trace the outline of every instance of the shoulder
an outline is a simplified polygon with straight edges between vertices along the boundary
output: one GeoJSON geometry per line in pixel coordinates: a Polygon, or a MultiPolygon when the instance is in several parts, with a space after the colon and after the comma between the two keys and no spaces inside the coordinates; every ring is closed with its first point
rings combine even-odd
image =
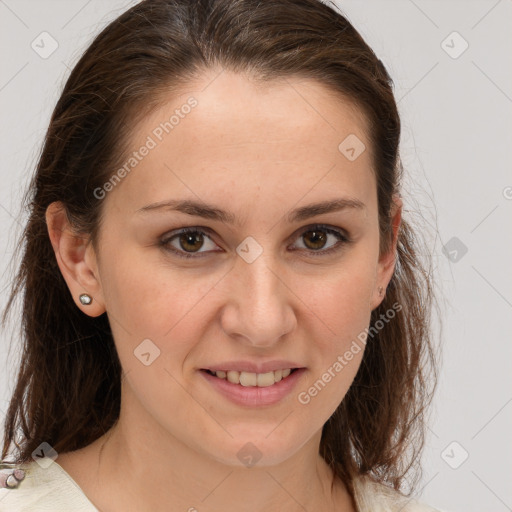
{"type": "Polygon", "coordinates": [[[442,512],[440,510],[419,502],[413,498],[405,496],[393,489],[366,476],[359,476],[354,481],[354,491],[358,512],[442,512]]]}
{"type": "Polygon", "coordinates": [[[46,459],[40,461],[32,461],[16,466],[25,471],[25,477],[15,489],[0,488],[0,512],[27,512],[36,510],[40,512],[55,512],[72,510],[78,512],[99,512],[87,498],[80,488],[58,464],[49,459],[47,464],[39,464],[46,459]]]}

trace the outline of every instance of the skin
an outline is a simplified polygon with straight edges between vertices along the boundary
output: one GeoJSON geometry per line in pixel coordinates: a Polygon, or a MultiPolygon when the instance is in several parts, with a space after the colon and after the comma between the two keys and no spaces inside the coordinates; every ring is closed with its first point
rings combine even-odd
{"type": "Polygon", "coordinates": [[[310,403],[301,405],[296,396],[314,384],[369,324],[371,312],[383,299],[377,288],[386,287],[393,274],[402,203],[397,197],[393,214],[394,241],[389,252],[379,257],[377,194],[365,119],[355,107],[316,81],[293,78],[258,85],[244,75],[210,70],[137,126],[133,130],[133,149],[138,149],[157,126],[194,95],[199,104],[103,199],[104,215],[97,252],[89,242],[72,231],[58,202],[47,208],[48,229],[61,272],[79,309],[93,318],[107,311],[124,374],[120,420],[108,433],[84,449],[60,455],[57,461],[75,480],[100,511],[201,511],[279,510],[290,512],[309,510],[356,510],[343,484],[333,474],[319,454],[321,429],[348,391],[364,354],[362,349],[310,403]],[[198,371],[220,361],[237,359],[260,361],[286,358],[307,368],[294,390],[277,404],[260,408],[236,405],[220,396],[198,371]],[[149,204],[170,199],[202,200],[228,210],[239,219],[239,226],[165,210],[137,214],[137,210],[149,204]],[[367,207],[327,213],[290,224],[285,215],[298,206],[342,197],[359,198],[367,207]],[[175,236],[172,248],[200,256],[185,260],[159,245],[160,240],[186,226],[211,228],[201,241],[184,247],[175,236]],[[345,231],[353,241],[328,255],[318,255],[339,241],[330,234],[323,245],[305,233],[314,222],[345,231]],[[352,162],[337,149],[348,134],[356,134],[368,148],[352,162]],[[147,367],[132,352],[148,337],[160,349],[160,356],[147,367]],[[247,236],[253,236],[264,252],[249,264],[235,250],[247,236]],[[257,464],[248,469],[236,455],[250,441],[262,454],[257,464]],[[85,292],[94,297],[91,305],[83,306],[77,298],[85,292]]]}

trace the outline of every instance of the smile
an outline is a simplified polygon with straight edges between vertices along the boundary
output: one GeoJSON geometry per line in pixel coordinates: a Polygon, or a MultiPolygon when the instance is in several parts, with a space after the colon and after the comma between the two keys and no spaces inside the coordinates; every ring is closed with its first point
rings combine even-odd
{"type": "Polygon", "coordinates": [[[271,386],[279,382],[283,379],[286,379],[292,372],[297,370],[297,368],[292,369],[287,369],[272,371],[265,373],[254,373],[242,371],[216,371],[206,370],[209,374],[228,381],[233,384],[238,384],[247,387],[266,387],[271,386]]]}
{"type": "Polygon", "coordinates": [[[298,381],[307,370],[303,368],[291,368],[258,374],[249,372],[229,370],[229,371],[211,370],[203,369],[198,372],[209,384],[215,393],[238,405],[251,407],[268,406],[276,404],[289,395],[297,385],[298,381]]]}

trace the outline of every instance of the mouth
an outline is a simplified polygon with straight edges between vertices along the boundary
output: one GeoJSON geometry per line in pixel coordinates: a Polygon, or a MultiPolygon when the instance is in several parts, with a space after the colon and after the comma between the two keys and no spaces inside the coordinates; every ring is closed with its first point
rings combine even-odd
{"type": "Polygon", "coordinates": [[[233,384],[245,387],[270,387],[283,380],[287,380],[293,373],[301,368],[287,368],[263,373],[254,373],[242,371],[237,371],[233,370],[225,371],[220,370],[214,371],[207,369],[202,369],[200,370],[221,380],[227,381],[233,384]]]}
{"type": "Polygon", "coordinates": [[[264,373],[255,373],[242,371],[201,369],[198,371],[215,392],[239,406],[252,408],[256,407],[277,405],[284,399],[289,396],[298,385],[303,376],[307,372],[307,368],[288,368],[271,371],[264,373]]]}

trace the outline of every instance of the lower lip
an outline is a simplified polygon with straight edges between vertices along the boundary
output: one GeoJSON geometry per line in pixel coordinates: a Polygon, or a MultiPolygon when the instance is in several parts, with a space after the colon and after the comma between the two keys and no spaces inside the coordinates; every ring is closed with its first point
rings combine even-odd
{"type": "Polygon", "coordinates": [[[201,375],[221,394],[233,402],[239,405],[243,405],[252,407],[272,405],[277,403],[290,393],[296,385],[298,381],[306,370],[306,368],[300,368],[291,373],[288,377],[270,386],[264,387],[245,387],[239,384],[233,384],[225,379],[221,379],[212,375],[206,371],[200,370],[201,375]]]}

